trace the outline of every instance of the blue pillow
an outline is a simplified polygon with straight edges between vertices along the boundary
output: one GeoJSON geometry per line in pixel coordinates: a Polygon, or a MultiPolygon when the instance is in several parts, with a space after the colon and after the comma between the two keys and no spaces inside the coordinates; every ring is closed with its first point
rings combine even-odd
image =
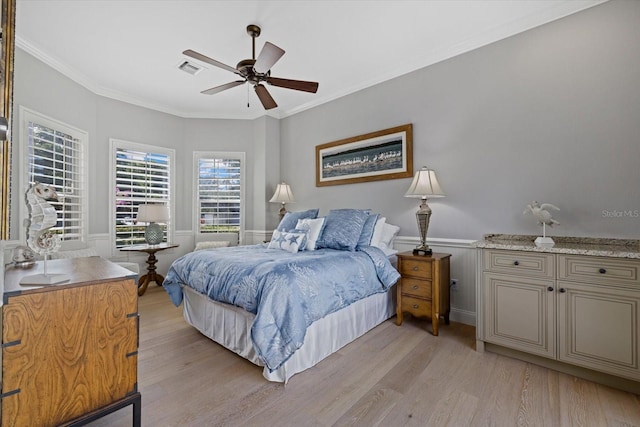
{"type": "Polygon", "coordinates": [[[377,221],[379,217],[379,214],[370,214],[365,222],[356,247],[365,246],[370,246],[375,227],[377,221]]]}
{"type": "Polygon", "coordinates": [[[281,221],[277,228],[278,231],[287,231],[295,229],[299,219],[313,219],[317,218],[317,215],[320,209],[316,208],[304,211],[292,212],[287,212],[281,221]]]}
{"type": "Polygon", "coordinates": [[[367,211],[356,209],[338,209],[329,211],[325,219],[325,225],[320,237],[316,244],[316,248],[328,248],[332,249],[354,251],[357,245],[365,223],[369,216],[367,211]]]}

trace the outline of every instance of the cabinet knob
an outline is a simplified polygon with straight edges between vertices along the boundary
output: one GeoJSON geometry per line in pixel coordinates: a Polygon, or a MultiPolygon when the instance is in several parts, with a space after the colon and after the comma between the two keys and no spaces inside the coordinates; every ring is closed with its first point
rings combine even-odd
{"type": "Polygon", "coordinates": [[[566,289],[564,288],[560,288],[559,291],[561,293],[565,293],[566,291],[566,289]]]}
{"type": "Polygon", "coordinates": [[[516,260],[516,262],[515,260],[513,264],[516,266],[520,265],[519,264],[519,261],[516,260]]]}
{"type": "Polygon", "coordinates": [[[419,270],[418,266],[414,266],[412,270],[414,271],[418,271],[419,270]]]}
{"type": "Polygon", "coordinates": [[[600,274],[605,274],[607,270],[604,268],[600,268],[599,271],[600,274]]]}
{"type": "Polygon", "coordinates": [[[419,289],[418,288],[418,285],[414,285],[412,289],[415,290],[419,289]]]}
{"type": "Polygon", "coordinates": [[[553,291],[555,289],[551,286],[550,286],[547,288],[549,292],[553,291]]]}
{"type": "Polygon", "coordinates": [[[414,309],[418,309],[419,307],[419,305],[418,304],[414,304],[413,307],[414,309]]]}

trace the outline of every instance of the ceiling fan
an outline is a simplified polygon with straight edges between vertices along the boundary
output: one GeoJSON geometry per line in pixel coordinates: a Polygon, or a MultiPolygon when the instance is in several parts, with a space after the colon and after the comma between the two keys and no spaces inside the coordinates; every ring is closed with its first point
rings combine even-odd
{"type": "Polygon", "coordinates": [[[269,42],[265,43],[257,59],[255,55],[255,39],[260,35],[261,29],[256,25],[247,25],[247,33],[252,37],[252,59],[245,59],[240,61],[235,68],[222,63],[190,49],[183,52],[184,55],[232,72],[240,76],[244,79],[231,82],[202,91],[203,94],[212,95],[243,84],[247,82],[253,85],[255,91],[263,106],[267,110],[277,107],[276,103],[262,83],[267,83],[274,86],[301,91],[316,93],[318,88],[317,82],[295,80],[271,77],[270,68],[285,54],[284,50],[269,42]]]}

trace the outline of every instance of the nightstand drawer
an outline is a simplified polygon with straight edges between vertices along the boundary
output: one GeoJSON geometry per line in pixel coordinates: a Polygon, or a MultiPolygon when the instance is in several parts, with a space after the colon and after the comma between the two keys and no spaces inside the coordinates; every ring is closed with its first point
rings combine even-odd
{"type": "Polygon", "coordinates": [[[563,280],[597,284],[625,285],[636,287],[640,286],[640,263],[636,260],[606,258],[563,255],[558,255],[558,279],[563,280]]]}
{"type": "Polygon", "coordinates": [[[484,250],[483,267],[484,271],[499,273],[529,276],[552,278],[555,276],[554,254],[548,254],[516,251],[494,250],[484,250]]]}
{"type": "Polygon", "coordinates": [[[431,299],[432,295],[432,283],[431,281],[415,279],[406,277],[402,277],[401,281],[402,295],[411,295],[417,297],[428,299],[431,299]]]}
{"type": "Polygon", "coordinates": [[[432,313],[432,304],[430,300],[426,300],[409,296],[403,296],[402,301],[402,311],[407,312],[415,316],[420,317],[431,317],[432,313]]]}
{"type": "Polygon", "coordinates": [[[401,265],[400,273],[403,277],[406,276],[410,276],[417,277],[423,279],[431,279],[432,275],[431,269],[432,265],[431,262],[426,262],[421,260],[403,259],[401,265]]]}

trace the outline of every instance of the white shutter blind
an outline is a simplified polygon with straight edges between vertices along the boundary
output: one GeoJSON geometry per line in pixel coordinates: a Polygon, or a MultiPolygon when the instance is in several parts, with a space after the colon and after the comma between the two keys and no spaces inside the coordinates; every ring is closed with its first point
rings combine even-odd
{"type": "Polygon", "coordinates": [[[233,158],[199,158],[198,163],[198,205],[199,233],[240,232],[241,206],[241,183],[242,177],[241,160],[233,158]]]}
{"type": "Polygon", "coordinates": [[[27,121],[28,135],[28,149],[27,156],[29,185],[39,182],[53,187],[58,195],[62,196],[58,202],[54,201],[48,201],[57,210],[58,222],[51,230],[59,234],[63,241],[74,240],[82,240],[84,224],[83,217],[83,196],[85,198],[83,176],[83,145],[80,139],[61,131],[31,121],[27,121]]]}
{"type": "MultiPolygon", "coordinates": [[[[145,224],[137,224],[136,218],[139,204],[164,204],[170,207],[170,170],[171,164],[169,155],[158,153],[150,153],[132,149],[116,148],[116,247],[145,243],[144,234],[145,224]]],[[[167,224],[159,224],[163,227],[165,236],[163,241],[167,241],[167,224]]]]}

